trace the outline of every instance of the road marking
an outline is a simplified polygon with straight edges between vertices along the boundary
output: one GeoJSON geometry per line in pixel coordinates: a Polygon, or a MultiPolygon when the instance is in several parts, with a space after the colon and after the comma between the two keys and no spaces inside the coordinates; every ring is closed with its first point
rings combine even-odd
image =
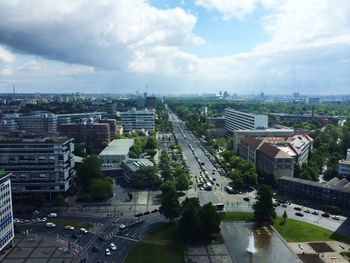
{"type": "Polygon", "coordinates": [[[113,236],[115,237],[127,240],[135,242],[138,242],[140,240],[136,239],[130,238],[122,236],[116,235],[113,236]]]}

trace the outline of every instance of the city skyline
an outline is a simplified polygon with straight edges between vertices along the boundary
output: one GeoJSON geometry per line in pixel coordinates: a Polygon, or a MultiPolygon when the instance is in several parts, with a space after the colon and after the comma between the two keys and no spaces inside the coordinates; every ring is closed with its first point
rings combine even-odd
{"type": "Polygon", "coordinates": [[[156,94],[217,93],[221,90],[239,94],[258,94],[262,91],[268,94],[290,94],[294,92],[323,95],[348,94],[350,90],[350,80],[348,76],[350,64],[350,5],[349,1],[313,0],[304,1],[294,0],[220,0],[162,1],[158,0],[110,1],[97,2],[84,0],[76,2],[66,1],[9,1],[0,2],[2,17],[0,24],[0,93],[8,93],[15,85],[17,93],[60,93],[64,92],[105,93],[133,93],[137,90],[156,94]]]}

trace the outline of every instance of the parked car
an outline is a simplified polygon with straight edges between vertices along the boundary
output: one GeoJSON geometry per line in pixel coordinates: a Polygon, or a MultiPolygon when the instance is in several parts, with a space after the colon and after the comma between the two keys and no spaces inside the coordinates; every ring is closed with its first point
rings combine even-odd
{"type": "Polygon", "coordinates": [[[312,214],[315,215],[319,215],[319,212],[317,211],[313,211],[312,214]]]}
{"type": "Polygon", "coordinates": [[[47,217],[52,218],[53,218],[57,217],[57,213],[52,212],[50,213],[49,213],[47,217]]]}
{"type": "Polygon", "coordinates": [[[42,222],[46,222],[47,221],[47,217],[43,217],[41,220],[42,222]]]}
{"type": "Polygon", "coordinates": [[[64,229],[68,230],[72,230],[76,229],[72,226],[68,225],[64,227],[66,228],[64,229]]]}
{"type": "Polygon", "coordinates": [[[84,233],[85,234],[89,233],[88,232],[88,230],[84,228],[80,228],[80,232],[84,233]]]}
{"type": "Polygon", "coordinates": [[[332,219],[337,220],[339,220],[339,216],[334,215],[333,217],[332,215],[332,219]]]}
{"type": "Polygon", "coordinates": [[[322,215],[320,216],[328,218],[331,216],[327,213],[322,213],[322,215]]]}
{"type": "Polygon", "coordinates": [[[251,200],[247,197],[244,197],[243,200],[249,202],[251,200]]]}
{"type": "Polygon", "coordinates": [[[302,211],[302,208],[300,207],[294,207],[294,210],[298,211],[302,211]]]}
{"type": "Polygon", "coordinates": [[[110,256],[111,254],[110,250],[107,248],[106,247],[105,254],[106,256],[110,256]]]}
{"type": "Polygon", "coordinates": [[[35,210],[31,213],[34,214],[39,214],[40,212],[40,210],[35,210]]]}
{"type": "Polygon", "coordinates": [[[287,204],[283,204],[281,205],[283,208],[287,208],[287,204]]]}
{"type": "Polygon", "coordinates": [[[308,209],[305,209],[304,211],[305,213],[309,213],[312,212],[308,209]]]}
{"type": "Polygon", "coordinates": [[[110,246],[111,250],[115,250],[114,251],[117,249],[114,243],[111,243],[110,246]]]}
{"type": "Polygon", "coordinates": [[[49,223],[46,223],[46,227],[53,228],[57,226],[53,223],[51,222],[47,222],[49,223]]]}
{"type": "Polygon", "coordinates": [[[294,214],[300,217],[303,217],[305,215],[301,214],[303,213],[297,212],[294,214]]]}

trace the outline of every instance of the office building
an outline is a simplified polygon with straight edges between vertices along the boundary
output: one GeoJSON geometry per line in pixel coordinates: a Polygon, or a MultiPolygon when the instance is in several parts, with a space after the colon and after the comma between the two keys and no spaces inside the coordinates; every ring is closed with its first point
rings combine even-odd
{"type": "Polygon", "coordinates": [[[33,112],[29,114],[7,114],[3,116],[2,121],[2,131],[6,132],[9,131],[20,130],[25,131],[29,133],[57,133],[57,117],[55,114],[48,112],[43,112],[37,111],[39,112],[33,112]]]}
{"type": "Polygon", "coordinates": [[[350,182],[344,178],[340,180],[336,177],[325,183],[320,183],[303,179],[297,178],[285,177],[281,177],[278,182],[279,188],[279,192],[284,195],[300,198],[303,201],[307,200],[307,201],[316,203],[322,205],[336,206],[342,209],[349,210],[350,206],[350,182]]]}
{"type": "Polygon", "coordinates": [[[110,123],[101,123],[95,122],[86,121],[82,122],[72,123],[67,124],[63,124],[59,126],[59,133],[70,138],[74,138],[74,143],[84,144],[88,152],[99,153],[111,140],[110,123]]]}
{"type": "Polygon", "coordinates": [[[133,109],[126,112],[122,112],[121,115],[121,121],[124,131],[124,132],[128,132],[136,130],[141,130],[150,131],[154,130],[155,126],[155,112],[152,110],[139,110],[133,109]]]}
{"type": "Polygon", "coordinates": [[[11,172],[12,193],[17,197],[25,197],[34,193],[43,193],[51,198],[52,194],[65,193],[71,187],[75,173],[75,164],[73,158],[74,145],[73,140],[65,137],[17,137],[13,138],[9,137],[4,137],[0,139],[0,167],[7,171],[11,172]]]}
{"type": "Polygon", "coordinates": [[[344,177],[350,180],[350,149],[347,150],[347,155],[345,160],[339,160],[338,165],[338,173],[340,177],[344,177]]]}
{"type": "Polygon", "coordinates": [[[311,105],[319,105],[320,103],[320,98],[312,97],[314,98],[309,98],[308,100],[308,104],[311,105]]]}
{"type": "Polygon", "coordinates": [[[268,126],[268,116],[266,115],[258,114],[254,114],[235,110],[228,108],[226,109],[225,110],[225,127],[228,132],[232,133],[237,130],[245,130],[266,129],[268,126]]]}
{"type": "Polygon", "coordinates": [[[0,228],[0,252],[11,243],[14,237],[13,211],[12,206],[11,184],[10,175],[12,174],[7,174],[3,171],[1,171],[0,174],[0,223],[1,221],[0,228]]]}
{"type": "Polygon", "coordinates": [[[238,152],[240,157],[249,161],[256,166],[256,169],[259,175],[266,177],[272,178],[277,181],[280,177],[285,176],[292,177],[294,173],[294,158],[283,151],[267,143],[263,140],[252,137],[247,136],[240,141],[238,148],[238,152]]]}
{"type": "Polygon", "coordinates": [[[123,177],[126,182],[131,183],[131,184],[135,182],[142,176],[145,169],[152,168],[154,165],[150,160],[146,159],[133,159],[129,158],[129,159],[122,161],[121,168],[122,166],[123,172],[123,177]]]}
{"type": "Polygon", "coordinates": [[[256,137],[271,137],[269,136],[278,137],[285,137],[290,136],[294,134],[294,130],[292,129],[287,128],[279,129],[270,128],[268,129],[263,129],[243,130],[237,130],[233,131],[233,149],[236,154],[238,149],[238,143],[239,145],[241,139],[247,136],[256,137]]]}

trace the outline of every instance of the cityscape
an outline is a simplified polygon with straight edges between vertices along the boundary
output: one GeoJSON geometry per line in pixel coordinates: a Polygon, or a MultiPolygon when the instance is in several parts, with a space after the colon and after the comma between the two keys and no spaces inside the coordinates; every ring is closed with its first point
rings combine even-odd
{"type": "Polygon", "coordinates": [[[0,1],[0,157],[0,263],[86,263],[90,262],[109,263],[279,263],[343,263],[350,262],[350,51],[350,4],[346,1],[316,0],[206,0],[172,1],[144,0],[68,1],[40,0],[0,1]]]}

